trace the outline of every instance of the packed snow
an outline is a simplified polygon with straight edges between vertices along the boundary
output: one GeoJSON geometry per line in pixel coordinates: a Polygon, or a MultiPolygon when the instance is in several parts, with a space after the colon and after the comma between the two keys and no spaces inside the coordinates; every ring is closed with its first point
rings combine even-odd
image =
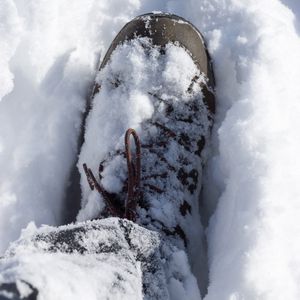
{"type": "Polygon", "coordinates": [[[297,0],[202,0],[170,1],[130,0],[86,0],[70,1],[64,0],[42,1],[2,0],[0,4],[0,64],[1,68],[0,105],[0,249],[3,254],[10,243],[18,238],[22,229],[32,220],[38,227],[42,224],[59,225],[63,223],[63,209],[70,168],[76,162],[76,145],[83,110],[94,79],[99,61],[115,35],[125,23],[137,15],[154,10],[174,13],[184,17],[200,29],[206,40],[213,60],[216,80],[217,109],[212,139],[211,156],[205,170],[204,187],[202,198],[202,222],[209,225],[207,230],[209,277],[206,299],[300,299],[300,243],[298,239],[300,232],[299,178],[300,163],[297,158],[300,150],[299,138],[300,90],[298,83],[300,76],[300,8],[297,0]]]}

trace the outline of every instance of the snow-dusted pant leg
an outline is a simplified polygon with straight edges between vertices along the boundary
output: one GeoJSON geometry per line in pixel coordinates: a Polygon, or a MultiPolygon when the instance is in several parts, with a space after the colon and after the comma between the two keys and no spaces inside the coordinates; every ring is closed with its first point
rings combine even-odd
{"type": "Polygon", "coordinates": [[[58,227],[51,227],[45,226],[39,229],[29,227],[22,234],[21,238],[10,246],[0,263],[0,299],[73,299],[131,299],[181,299],[201,299],[197,283],[191,272],[185,251],[180,250],[162,239],[159,233],[148,230],[124,219],[111,218],[58,227]]]}

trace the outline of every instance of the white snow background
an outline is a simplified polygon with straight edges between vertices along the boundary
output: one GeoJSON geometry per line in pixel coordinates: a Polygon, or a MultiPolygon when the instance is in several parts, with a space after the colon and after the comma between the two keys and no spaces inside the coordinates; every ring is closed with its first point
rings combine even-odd
{"type": "Polygon", "coordinates": [[[125,23],[137,15],[154,10],[176,13],[190,21],[204,34],[213,60],[216,79],[217,111],[212,140],[212,154],[206,169],[203,198],[203,209],[205,217],[212,215],[207,229],[209,265],[209,287],[205,300],[215,299],[300,299],[300,163],[298,155],[300,151],[300,5],[298,0],[180,0],[167,1],[149,0],[78,0],[74,1],[60,0],[0,0],[0,252],[4,252],[10,242],[18,238],[21,230],[31,221],[40,224],[58,225],[62,223],[62,209],[69,171],[76,158],[76,142],[85,101],[94,79],[97,65],[115,35],[125,23]]]}

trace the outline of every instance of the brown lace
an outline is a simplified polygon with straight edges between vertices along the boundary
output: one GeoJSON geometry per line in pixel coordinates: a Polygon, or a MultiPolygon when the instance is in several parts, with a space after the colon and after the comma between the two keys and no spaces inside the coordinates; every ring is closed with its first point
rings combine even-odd
{"type": "Polygon", "coordinates": [[[141,195],[140,187],[141,169],[141,146],[139,138],[135,130],[130,128],[126,131],[125,138],[125,148],[127,164],[128,172],[128,186],[127,199],[125,205],[125,213],[124,218],[135,221],[136,217],[136,207],[141,195]],[[136,148],[136,152],[135,163],[133,162],[131,153],[130,144],[130,138],[131,134],[133,136],[135,143],[136,148]]]}
{"type": "Polygon", "coordinates": [[[123,210],[117,205],[112,197],[96,179],[92,171],[87,166],[84,162],[83,166],[89,185],[92,190],[96,189],[102,196],[111,215],[116,217],[125,218],[129,220],[136,221],[136,208],[139,201],[141,197],[140,185],[141,171],[141,146],[139,138],[135,130],[130,128],[125,132],[125,151],[127,163],[128,173],[128,181],[127,198],[125,202],[125,210],[123,210]],[[135,162],[133,161],[131,151],[130,142],[130,138],[131,134],[133,136],[135,144],[135,162]]]}

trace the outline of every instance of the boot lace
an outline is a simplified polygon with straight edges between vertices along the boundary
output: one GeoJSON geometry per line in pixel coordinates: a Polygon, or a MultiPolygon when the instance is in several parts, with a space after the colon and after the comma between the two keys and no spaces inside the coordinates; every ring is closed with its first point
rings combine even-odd
{"type": "MultiPolygon", "coordinates": [[[[141,196],[140,182],[141,176],[141,145],[140,140],[135,130],[129,127],[125,134],[125,154],[127,162],[128,175],[127,192],[127,196],[125,201],[125,205],[124,209],[120,208],[120,205],[116,202],[111,194],[105,190],[105,189],[96,179],[91,169],[87,165],[86,163],[83,164],[83,168],[87,178],[91,190],[96,190],[102,196],[111,215],[115,217],[125,218],[132,221],[136,221],[136,209],[137,205],[140,200],[141,196]],[[131,152],[131,148],[130,137],[132,136],[135,143],[135,158],[134,160],[131,152]]],[[[99,177],[101,178],[101,174],[99,177]]],[[[100,166],[101,169],[101,163],[100,166]]]]}

